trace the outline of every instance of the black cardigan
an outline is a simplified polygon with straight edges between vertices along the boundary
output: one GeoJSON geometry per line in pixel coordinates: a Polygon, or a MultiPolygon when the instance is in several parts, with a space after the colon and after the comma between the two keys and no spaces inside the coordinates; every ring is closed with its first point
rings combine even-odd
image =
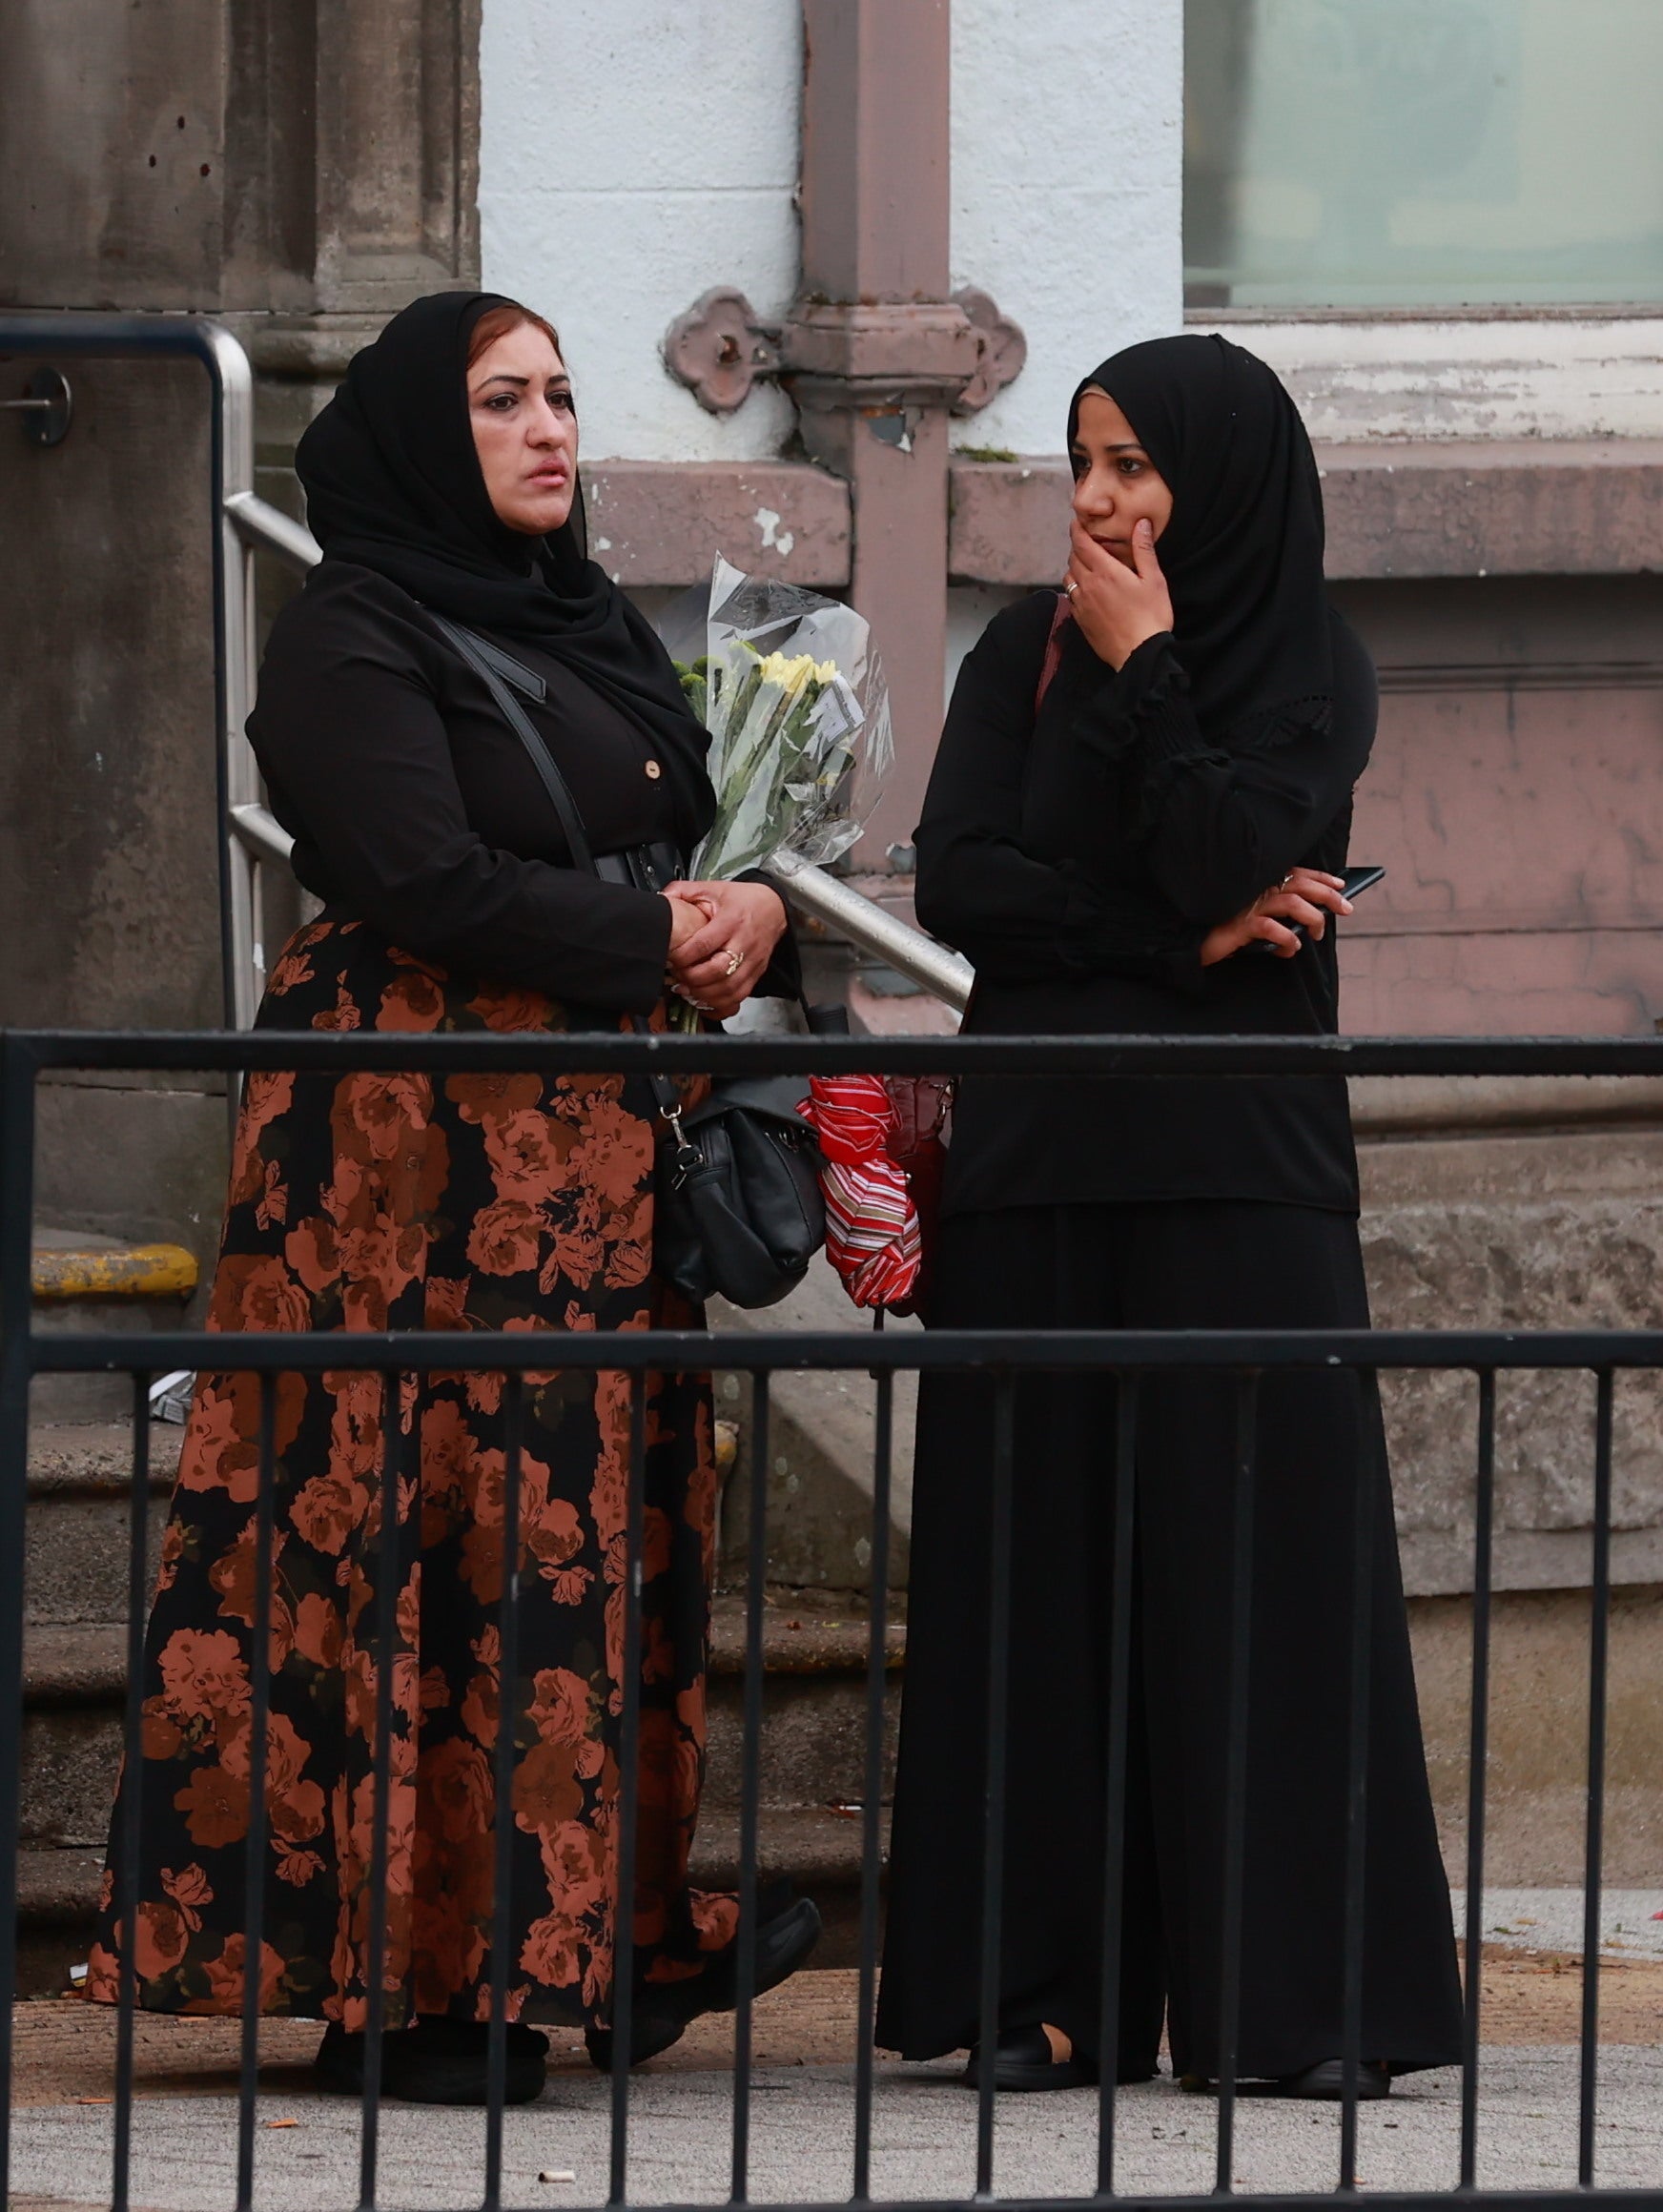
{"type": "MultiPolygon", "coordinates": [[[[360,566],[326,561],[275,622],[248,728],[277,818],[296,839],[293,866],[301,883],[332,908],[362,918],[401,948],[450,969],[535,988],[571,1006],[648,1013],[662,997],[671,915],[662,896],[574,871],[554,809],[524,749],[481,682],[400,586],[360,566]]],[[[677,838],[672,791],[647,731],[524,639],[495,641],[548,681],[547,705],[525,707],[569,783],[595,851],[677,838]]]]}
{"type": "MultiPolygon", "coordinates": [[[[1206,744],[1189,705],[1181,656],[1166,634],[1144,643],[1117,674],[1069,625],[1057,675],[1037,718],[1034,700],[1057,597],[1045,591],[997,615],[962,665],[917,830],[916,911],[922,925],[971,958],[978,973],[966,1034],[1318,1034],[1338,1028],[1336,931],[1286,961],[1249,950],[1204,970],[1198,955],[1206,931],[1242,911],[1297,863],[1340,873],[1345,863],[1353,787],[1370,755],[1378,704],[1374,672],[1364,646],[1334,612],[1335,693],[1331,729],[1292,728],[1248,749],[1225,753],[1206,744]]],[[[1111,1200],[1257,1199],[1356,1210],[1356,1167],[1344,1078],[1076,1080],[975,1078],[959,1086],[944,1203],[952,1210],[1111,1200]]]]}

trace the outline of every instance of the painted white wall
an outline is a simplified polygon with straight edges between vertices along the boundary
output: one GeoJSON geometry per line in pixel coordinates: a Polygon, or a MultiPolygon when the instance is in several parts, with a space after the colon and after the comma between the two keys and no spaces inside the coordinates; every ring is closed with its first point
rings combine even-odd
{"type": "Polygon", "coordinates": [[[1121,346],[1181,328],[1182,7],[1174,0],[953,0],[953,283],[979,285],[1025,330],[1029,354],[1023,372],[987,409],[954,425],[955,444],[1057,454],[1063,446],[1068,399],[1083,373],[1121,346]]]}
{"type": "Polygon", "coordinates": [[[1479,314],[1456,319],[1254,319],[1239,316],[1216,327],[1269,362],[1287,383],[1315,440],[1336,441],[1427,440],[1663,438],[1663,317],[1648,315],[1531,317],[1479,314]]]}
{"type": "Polygon", "coordinates": [[[796,291],[800,240],[794,200],[798,175],[803,46],[799,0],[482,0],[480,214],[483,283],[546,312],[559,326],[579,394],[585,457],[650,460],[759,459],[777,453],[793,421],[790,403],[772,388],[755,391],[734,417],[711,417],[664,369],[659,350],[667,325],[712,285],[736,284],[764,317],[778,317],[796,291]]]}

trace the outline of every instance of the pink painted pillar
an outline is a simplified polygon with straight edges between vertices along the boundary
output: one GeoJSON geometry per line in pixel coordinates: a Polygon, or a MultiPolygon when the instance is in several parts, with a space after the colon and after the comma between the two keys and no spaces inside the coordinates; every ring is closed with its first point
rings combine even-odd
{"type": "Polygon", "coordinates": [[[850,481],[853,522],[852,603],[872,623],[890,680],[897,765],[859,851],[864,870],[883,867],[889,845],[911,838],[939,731],[946,641],[949,409],[977,367],[977,338],[963,310],[949,297],[950,0],[804,0],[807,60],[803,134],[803,260],[801,295],[784,332],[782,355],[810,456],[850,481]]]}

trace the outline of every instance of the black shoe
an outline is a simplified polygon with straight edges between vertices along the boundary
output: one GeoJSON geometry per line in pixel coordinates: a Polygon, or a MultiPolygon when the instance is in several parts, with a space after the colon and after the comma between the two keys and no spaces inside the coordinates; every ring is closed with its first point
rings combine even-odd
{"type": "MultiPolygon", "coordinates": [[[[737,1940],[733,1941],[700,1973],[676,1983],[649,1984],[636,1992],[631,2019],[631,2065],[638,2065],[674,2045],[693,2018],[708,2013],[736,2010],[738,1999],[737,1940]]],[[[755,1995],[760,1997],[781,1984],[805,1964],[822,1934],[822,1918],[811,1899],[795,1897],[771,1914],[756,1930],[755,1995]]],[[[612,2069],[613,2040],[609,2030],[591,2028],[585,2032],[585,2044],[594,2066],[605,2072],[612,2069]]]]}
{"type": "MultiPolygon", "coordinates": [[[[1345,2094],[1345,2062],[1339,2058],[1327,2058],[1296,2074],[1279,2078],[1276,2084],[1277,2094],[1287,2098],[1341,2101],[1345,2094]]],[[[1389,2096],[1392,2079],[1385,2061],[1362,2061],[1357,2068],[1357,2094],[1359,2100],[1374,2100],[1389,2096]]]]}
{"type": "MultiPolygon", "coordinates": [[[[409,2029],[382,2033],[382,2095],[403,2100],[436,2104],[484,2105],[488,2102],[488,2027],[482,2023],[424,2016],[409,2029]]],[[[512,2105],[532,2101],[541,2094],[546,2076],[547,2037],[526,2025],[507,2023],[504,2101],[512,2105]]],[[[361,2096],[364,2084],[364,2037],[330,2023],[315,2058],[314,2071],[321,2086],[345,2095],[361,2096]]]]}
{"type": "MultiPolygon", "coordinates": [[[[1088,2086],[1097,2080],[1097,2068],[1079,2057],[1057,2059],[1043,2025],[1036,2025],[1000,2031],[996,2048],[993,2079],[995,2089],[1012,2091],[1044,2091],[1088,2086]]],[[[979,2088],[981,2077],[979,2046],[973,2046],[961,2080],[967,2087],[979,2088]]]]}

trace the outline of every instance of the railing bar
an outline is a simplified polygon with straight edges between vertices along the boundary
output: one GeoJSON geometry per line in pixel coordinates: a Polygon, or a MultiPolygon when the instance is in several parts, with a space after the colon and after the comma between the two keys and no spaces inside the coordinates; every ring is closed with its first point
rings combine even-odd
{"type": "Polygon", "coordinates": [[[494,1863],[488,2031],[486,2132],[483,2212],[497,2212],[502,2202],[503,2111],[505,2103],[508,1966],[513,1926],[512,1889],[515,1823],[512,1807],[518,1706],[520,1538],[524,1387],[520,1375],[503,1378],[503,1561],[498,1613],[497,1729],[494,1750],[494,1863]]]}
{"type": "Polygon", "coordinates": [[[258,1447],[255,1525],[255,1574],[250,1665],[251,1687],[248,1825],[245,1849],[244,1953],[239,2066],[236,2212],[251,2212],[255,2175],[255,2143],[264,1948],[265,1863],[269,1815],[267,1803],[276,1465],[275,1440],[276,1377],[267,1373],[259,1378],[258,1447]]]}
{"type": "MultiPolygon", "coordinates": [[[[893,1472],[893,1375],[883,1371],[877,1375],[874,1426],[871,1575],[859,1939],[852,2201],[859,2204],[871,2202],[871,2144],[874,2099],[874,2028],[882,1843],[882,1813],[888,1675],[888,1587],[893,1472]]],[[[877,1309],[876,1325],[882,1326],[883,1308],[877,1309]]]]}
{"type": "Polygon", "coordinates": [[[372,1770],[372,1842],[369,1873],[370,1905],[365,1979],[365,2013],[359,2212],[373,2212],[376,2201],[384,2029],[388,1907],[387,1886],[391,1804],[391,1744],[398,1614],[401,1569],[401,1381],[397,1369],[383,1375],[382,1414],[382,1465],[377,1565],[375,1738],[372,1770]]]}
{"type": "Polygon", "coordinates": [[[1232,2189],[1243,1931],[1253,1526],[1258,1378],[1251,1370],[1237,1377],[1233,1491],[1233,1532],[1229,1641],[1219,2023],[1216,2193],[1228,2196],[1232,2189]]]}
{"type": "Polygon", "coordinates": [[[1204,1075],[1273,1079],[1302,1075],[1567,1077],[1663,1076],[1663,1038],[1654,1036],[1511,1037],[1310,1035],[986,1034],[940,1036],[631,1035],[607,1031],[550,1033],[333,1033],[220,1030],[164,1032],[29,1028],[11,1032],[40,1068],[386,1070],[429,1074],[520,1069],[548,1074],[703,1074],[1060,1075],[1189,1079],[1204,1075]]]}
{"type": "Polygon", "coordinates": [[[746,1643],[743,1698],[740,1825],[739,1915],[736,1944],[736,1998],[730,2202],[743,2204],[748,2200],[758,1915],[761,1732],[763,1715],[768,1475],[770,1464],[770,1399],[769,1374],[762,1371],[751,1376],[746,1643]]]}
{"type": "MultiPolygon", "coordinates": [[[[1340,2193],[1357,2192],[1358,2105],[1362,2060],[1364,1954],[1367,1840],[1367,1807],[1373,1569],[1376,1502],[1374,1487],[1374,1428],[1365,1420],[1357,1462],[1353,1514],[1352,1607],[1348,1732],[1348,1766],[1343,1955],[1340,2193]]],[[[1361,1414],[1368,1413],[1369,1383],[1357,1376],[1361,1414]]]]}
{"type": "Polygon", "coordinates": [[[1015,1438],[1015,1379],[1006,1371],[996,1377],[992,1506],[990,1518],[990,1616],[981,1916],[975,2198],[980,2202],[993,2196],[995,2102],[1002,1971],[1002,1933],[1012,1589],[1011,1542],[1013,1511],[1015,1438]]]}
{"type": "Polygon", "coordinates": [[[114,2085],[114,2121],[112,2212],[127,2212],[130,2201],[136,1992],[135,1950],[142,1841],[143,1751],[142,1744],[143,1671],[148,1583],[150,1373],[136,1371],[132,1379],[133,1436],[129,1513],[126,1662],[127,1674],[123,1727],[123,1774],[119,1806],[119,1894],[114,1902],[120,1936],[114,2085]]]}
{"type": "MultiPolygon", "coordinates": [[[[747,1368],[801,1371],[974,1372],[1000,1366],[1026,1371],[1099,1372],[1104,1368],[1333,1370],[1441,1372],[1492,1366],[1542,1371],[1663,1367],[1663,1331],[1075,1330],[943,1329],[874,1339],[843,1331],[759,1332],[745,1344],[747,1368]]],[[[476,1365],[478,1338],[467,1331],[225,1333],[216,1341],[216,1364],[248,1372],[383,1372],[391,1365],[417,1376],[476,1365]]],[[[562,1350],[563,1364],[574,1371],[693,1371],[730,1361],[731,1337],[712,1331],[574,1331],[562,1350]]],[[[40,1373],[127,1372],[139,1357],[132,1335],[113,1332],[31,1336],[24,1326],[27,1364],[40,1373]]],[[[195,1365],[202,1353],[199,1332],[149,1333],[143,1341],[142,1361],[154,1372],[195,1365]]],[[[534,1372],[543,1348],[528,1332],[503,1337],[492,1349],[492,1365],[503,1372],[534,1372]]]]}
{"type": "Polygon", "coordinates": [[[1589,1693],[1588,1776],[1586,1814],[1584,1938],[1579,2100],[1578,2185],[1587,2190],[1593,2186],[1597,2109],[1598,2019],[1607,1728],[1612,1468],[1613,1381],[1611,1369],[1602,1367],[1597,1374],[1596,1434],[1589,1693]]]}
{"type": "Polygon", "coordinates": [[[634,1988],[634,1936],[640,1791],[641,1682],[643,1636],[646,1455],[646,1374],[631,1375],[621,1691],[618,1853],[613,1937],[611,2114],[608,2204],[621,2205],[626,2202],[634,1988]]]}
{"type": "Polygon", "coordinates": [[[1468,2192],[1475,2188],[1481,2020],[1492,1559],[1495,1420],[1495,1371],[1487,1367],[1479,1372],[1478,1448],[1475,1514],[1470,1692],[1460,2172],[1459,2188],[1468,2192]]]}
{"type": "MultiPolygon", "coordinates": [[[[0,1030],[0,1899],[14,1899],[17,1886],[24,1669],[23,1637],[31,1362],[31,1249],[35,1059],[27,1042],[0,1030]]],[[[0,1911],[0,1990],[9,1994],[0,2007],[0,2204],[9,2202],[13,2022],[10,1995],[16,1987],[16,1915],[10,1907],[0,1911]]]]}
{"type": "Polygon", "coordinates": [[[1119,2059],[1120,1989],[1122,1972],[1126,1802],[1132,1645],[1133,1565],[1136,1492],[1136,1444],[1139,1378],[1119,1370],[1117,1382],[1105,1793],[1102,1992],[1099,2040],[1097,2197],[1103,2201],[1114,2196],[1116,2105],[1119,2059]]]}

